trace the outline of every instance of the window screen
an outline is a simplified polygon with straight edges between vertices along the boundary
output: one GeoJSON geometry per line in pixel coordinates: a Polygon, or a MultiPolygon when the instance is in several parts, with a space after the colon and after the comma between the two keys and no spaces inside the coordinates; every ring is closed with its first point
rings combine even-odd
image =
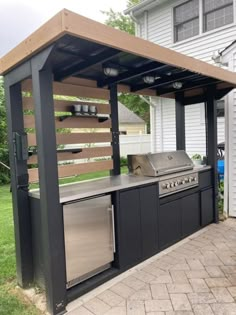
{"type": "Polygon", "coordinates": [[[224,117],[225,113],[225,104],[224,100],[220,100],[218,101],[217,102],[217,117],[224,117]]]}
{"type": "Polygon", "coordinates": [[[203,6],[204,32],[206,32],[215,29],[228,24],[233,23],[233,0],[203,0],[203,6]]]}
{"type": "Polygon", "coordinates": [[[177,42],[194,36],[199,34],[199,0],[192,0],[184,3],[174,8],[174,24],[175,38],[175,42],[177,42]]]}

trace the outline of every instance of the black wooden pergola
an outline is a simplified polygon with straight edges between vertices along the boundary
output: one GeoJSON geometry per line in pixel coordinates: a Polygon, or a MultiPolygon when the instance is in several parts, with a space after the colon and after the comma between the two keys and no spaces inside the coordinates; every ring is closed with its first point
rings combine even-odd
{"type": "Polygon", "coordinates": [[[53,94],[74,95],[82,89],[97,99],[105,93],[109,94],[111,109],[113,159],[114,167],[111,175],[120,175],[119,137],[117,105],[117,92],[135,93],[143,95],[176,98],[176,149],[185,151],[185,121],[184,106],[204,102],[206,111],[207,164],[213,167],[214,175],[214,221],[218,223],[217,198],[217,129],[216,100],[220,99],[236,87],[236,74],[213,66],[111,28],[68,11],[63,10],[0,60],[0,73],[4,75],[7,111],[9,145],[16,245],[17,276],[19,285],[25,288],[33,284],[33,270],[31,238],[31,223],[28,190],[29,184],[27,158],[16,156],[16,135],[25,132],[22,99],[22,91],[28,91],[32,89],[34,102],[36,135],[37,141],[41,211],[41,220],[43,228],[43,249],[44,271],[46,282],[46,292],[49,311],[54,314],[63,313],[67,302],[63,226],[63,214],[59,199],[56,132],[54,115],[53,94]],[[116,76],[104,75],[104,68],[116,69],[116,76]],[[144,83],[144,76],[152,77],[151,81],[144,83]],[[176,90],[176,82],[182,84],[176,90]]]}

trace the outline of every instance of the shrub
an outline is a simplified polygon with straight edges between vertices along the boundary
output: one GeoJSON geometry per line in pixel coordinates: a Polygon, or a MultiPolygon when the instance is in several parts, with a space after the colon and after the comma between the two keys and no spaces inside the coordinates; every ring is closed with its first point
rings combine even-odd
{"type": "MultiPolygon", "coordinates": [[[[9,166],[9,154],[7,142],[7,130],[6,115],[5,102],[4,91],[3,80],[4,79],[0,78],[0,161],[8,166],[9,166]]],[[[2,165],[0,163],[0,184],[5,184],[10,182],[10,174],[9,170],[2,165]]]]}
{"type": "Polygon", "coordinates": [[[120,165],[121,167],[129,165],[128,164],[127,157],[120,157],[120,165]]]}

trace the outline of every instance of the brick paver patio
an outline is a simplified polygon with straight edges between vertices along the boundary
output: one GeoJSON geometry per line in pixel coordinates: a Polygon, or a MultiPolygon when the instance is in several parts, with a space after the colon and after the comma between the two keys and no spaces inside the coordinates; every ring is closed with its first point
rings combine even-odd
{"type": "Polygon", "coordinates": [[[230,219],[217,225],[213,224],[193,235],[127,272],[123,274],[68,305],[68,315],[156,315],[189,315],[193,314],[200,315],[209,315],[213,314],[220,315],[236,315],[236,220],[230,219]]]}

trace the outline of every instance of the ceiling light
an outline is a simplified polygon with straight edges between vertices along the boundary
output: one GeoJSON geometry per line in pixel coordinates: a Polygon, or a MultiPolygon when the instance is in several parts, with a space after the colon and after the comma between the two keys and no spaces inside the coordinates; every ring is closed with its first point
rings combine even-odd
{"type": "Polygon", "coordinates": [[[143,80],[146,84],[151,84],[155,82],[155,77],[153,76],[145,76],[144,75],[143,80]]]}
{"type": "Polygon", "coordinates": [[[119,70],[115,68],[110,67],[106,67],[102,70],[104,70],[104,74],[109,77],[114,77],[118,76],[119,72],[119,70]]]}
{"type": "Polygon", "coordinates": [[[181,89],[183,85],[183,84],[184,83],[180,82],[177,81],[173,83],[173,88],[177,89],[181,89]]]}

